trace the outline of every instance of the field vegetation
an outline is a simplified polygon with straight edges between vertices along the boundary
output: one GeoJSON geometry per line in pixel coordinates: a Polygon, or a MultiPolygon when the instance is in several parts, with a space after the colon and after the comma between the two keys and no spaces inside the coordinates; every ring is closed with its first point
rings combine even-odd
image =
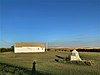
{"type": "Polygon", "coordinates": [[[36,64],[36,75],[100,75],[100,53],[98,52],[78,52],[80,53],[80,57],[83,59],[88,60],[93,60],[95,62],[94,65],[90,66],[86,65],[80,65],[73,63],[61,63],[54,60],[58,58],[55,56],[62,56],[60,57],[65,58],[69,56],[70,54],[70,52],[68,51],[46,51],[48,52],[40,53],[22,53],[16,54],[12,52],[8,52],[0,53],[0,74],[3,75],[31,75],[33,63],[35,60],[36,64]]]}

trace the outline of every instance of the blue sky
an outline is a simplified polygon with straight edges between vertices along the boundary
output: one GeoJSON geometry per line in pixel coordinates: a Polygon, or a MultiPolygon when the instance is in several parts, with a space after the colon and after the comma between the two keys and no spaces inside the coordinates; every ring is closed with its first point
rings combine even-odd
{"type": "Polygon", "coordinates": [[[98,0],[0,0],[0,47],[7,47],[11,45],[16,42],[42,42],[40,43],[48,42],[49,44],[49,45],[73,46],[100,46],[100,1],[98,0]]]}

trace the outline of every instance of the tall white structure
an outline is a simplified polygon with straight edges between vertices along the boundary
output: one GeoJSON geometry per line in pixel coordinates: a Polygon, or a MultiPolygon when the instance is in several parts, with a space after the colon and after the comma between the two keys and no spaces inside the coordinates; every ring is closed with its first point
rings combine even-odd
{"type": "Polygon", "coordinates": [[[74,50],[71,52],[70,61],[82,61],[79,55],[78,51],[74,50]]]}
{"type": "Polygon", "coordinates": [[[45,52],[45,45],[38,43],[26,42],[23,42],[19,43],[15,43],[14,48],[14,53],[22,53],[35,52],[45,52]]]}

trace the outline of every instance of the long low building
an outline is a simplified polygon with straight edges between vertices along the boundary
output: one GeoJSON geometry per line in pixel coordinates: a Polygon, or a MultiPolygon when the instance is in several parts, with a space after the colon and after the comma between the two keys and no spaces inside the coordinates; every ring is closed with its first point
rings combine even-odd
{"type": "Polygon", "coordinates": [[[15,43],[14,48],[14,53],[23,53],[36,52],[45,52],[45,45],[39,43],[27,42],[23,42],[19,43],[15,43]]]}

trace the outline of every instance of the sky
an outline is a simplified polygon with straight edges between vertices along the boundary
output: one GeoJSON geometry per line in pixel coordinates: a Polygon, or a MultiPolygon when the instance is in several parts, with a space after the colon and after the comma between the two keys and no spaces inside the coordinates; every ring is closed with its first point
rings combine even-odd
{"type": "Polygon", "coordinates": [[[48,45],[57,46],[100,46],[100,1],[98,0],[0,0],[0,47],[8,47],[12,45],[16,42],[36,42],[43,43],[48,42],[48,45]]]}

